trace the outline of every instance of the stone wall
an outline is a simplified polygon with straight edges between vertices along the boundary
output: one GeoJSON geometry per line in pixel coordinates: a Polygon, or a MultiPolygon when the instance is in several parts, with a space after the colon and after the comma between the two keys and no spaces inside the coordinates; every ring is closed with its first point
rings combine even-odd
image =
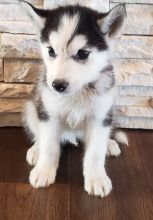
{"type": "MultiPolygon", "coordinates": [[[[119,42],[115,54],[117,66],[117,80],[120,98],[116,101],[116,115],[115,119],[116,125],[120,127],[153,129],[153,0],[111,0],[109,4],[107,0],[105,0],[105,8],[112,7],[119,3],[125,2],[126,3],[128,17],[126,26],[124,29],[124,33],[119,42]]],[[[0,0],[0,126],[17,126],[21,125],[21,119],[20,114],[26,99],[32,88],[32,84],[36,79],[41,63],[39,47],[35,33],[31,25],[22,12],[17,0],[0,0]]],[[[48,2],[52,0],[28,0],[39,7],[48,6],[48,2]]]]}

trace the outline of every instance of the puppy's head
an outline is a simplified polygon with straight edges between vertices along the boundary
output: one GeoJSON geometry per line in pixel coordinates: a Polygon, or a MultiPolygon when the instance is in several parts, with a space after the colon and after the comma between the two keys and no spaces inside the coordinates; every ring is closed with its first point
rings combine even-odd
{"type": "Polygon", "coordinates": [[[119,5],[114,8],[107,14],[100,13],[89,8],[76,5],[55,8],[51,10],[46,10],[38,9],[26,2],[22,1],[21,3],[36,28],[37,28],[40,40],[43,58],[47,68],[46,77],[47,83],[49,88],[56,91],[56,92],[70,94],[77,92],[92,82],[96,81],[104,68],[108,65],[109,57],[110,41],[118,32],[123,24],[126,13],[124,5],[119,5]]]}

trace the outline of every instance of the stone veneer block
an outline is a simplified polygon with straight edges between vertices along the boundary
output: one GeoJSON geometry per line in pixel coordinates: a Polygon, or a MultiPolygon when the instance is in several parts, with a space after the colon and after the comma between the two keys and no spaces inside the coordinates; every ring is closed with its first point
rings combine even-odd
{"type": "Polygon", "coordinates": [[[147,97],[133,96],[120,96],[120,97],[115,99],[115,105],[118,106],[128,106],[143,107],[151,107],[151,105],[150,104],[153,98],[151,95],[151,97],[147,97]]]}
{"type": "Polygon", "coordinates": [[[56,4],[54,3],[58,2],[58,5],[62,5],[61,6],[69,4],[78,4],[83,6],[90,7],[93,9],[97,10],[101,12],[108,12],[109,10],[109,0],[94,0],[96,1],[92,0],[57,0],[59,1],[55,0],[44,0],[44,8],[51,9],[57,7],[55,6],[56,4]]]}
{"type": "MultiPolygon", "coordinates": [[[[0,0],[0,4],[4,4],[2,3],[7,4],[11,4],[9,3],[14,4],[19,4],[19,0],[0,0]]],[[[43,0],[25,0],[28,2],[35,5],[43,5],[43,0]]]]}
{"type": "Polygon", "coordinates": [[[0,4],[0,21],[21,21],[19,22],[27,20],[27,16],[26,15],[19,4],[0,4]]]}
{"type": "Polygon", "coordinates": [[[115,109],[115,115],[120,116],[138,117],[152,117],[153,115],[153,108],[149,107],[142,107],[126,106],[117,106],[115,109]]]}
{"type": "Polygon", "coordinates": [[[11,99],[5,98],[0,98],[0,113],[18,113],[22,112],[24,104],[26,103],[26,100],[25,99],[9,98],[11,99]]]}
{"type": "Polygon", "coordinates": [[[16,127],[22,126],[22,117],[20,113],[0,113],[0,127],[10,127],[10,126],[14,127],[18,126],[16,127]]]}
{"type": "Polygon", "coordinates": [[[36,31],[34,29],[32,24],[28,22],[24,21],[23,22],[15,21],[0,21],[0,32],[8,33],[19,34],[36,34],[36,31]]]}
{"type": "MultiPolygon", "coordinates": [[[[18,99],[27,98],[28,94],[30,94],[33,88],[33,85],[24,84],[6,83],[0,83],[0,98],[20,98],[18,99]]],[[[8,103],[10,100],[8,99],[8,103]]]]}
{"type": "Polygon", "coordinates": [[[118,41],[115,52],[114,53],[116,58],[130,58],[135,59],[133,58],[146,59],[144,60],[150,59],[148,60],[153,59],[153,38],[151,35],[150,37],[146,36],[127,36],[123,35],[118,41]]]}
{"type": "MultiPolygon", "coordinates": [[[[1,40],[0,57],[7,57],[12,58],[10,57],[29,58],[40,58],[40,50],[36,35],[22,35],[6,34],[6,33],[1,35],[1,40]]],[[[122,36],[120,40],[118,41],[117,46],[115,52],[115,57],[118,58],[130,58],[134,59],[138,58],[143,59],[153,59],[153,52],[152,54],[153,48],[153,37],[135,36],[122,36]]]]}
{"type": "MultiPolygon", "coordinates": [[[[25,21],[29,21],[29,19],[26,14],[24,10],[22,8],[20,4],[0,4],[0,21],[18,21],[20,22],[25,21]]],[[[38,5],[39,8],[43,8],[42,7],[38,5]]]]}
{"type": "Polygon", "coordinates": [[[117,84],[120,85],[124,85],[129,86],[133,85],[142,86],[153,86],[153,60],[149,60],[131,59],[120,59],[122,60],[117,60],[115,63],[116,69],[115,67],[116,71],[117,84]]]}
{"type": "Polygon", "coordinates": [[[153,4],[153,0],[110,0],[110,2],[123,3],[128,3],[133,4],[137,3],[148,4],[153,4]]]}
{"type": "Polygon", "coordinates": [[[153,97],[153,86],[120,86],[118,87],[119,93],[119,95],[122,96],[133,96],[148,97],[153,97]]]}
{"type": "Polygon", "coordinates": [[[153,118],[139,117],[131,117],[119,116],[115,116],[114,121],[115,126],[118,127],[122,128],[141,129],[153,129],[153,118]]]}
{"type": "MultiPolygon", "coordinates": [[[[124,27],[123,32],[124,34],[143,35],[152,35],[153,33],[153,14],[152,16],[153,9],[153,5],[148,5],[132,4],[128,4],[126,5],[127,15],[127,19],[125,25],[125,29],[124,27]]],[[[111,3],[110,6],[112,8],[118,4],[119,3],[111,3]]]]}
{"type": "Polygon", "coordinates": [[[40,51],[39,44],[35,35],[27,35],[19,34],[21,35],[7,34],[5,33],[1,35],[0,52],[0,57],[14,58],[18,57],[19,58],[40,58],[40,51]]]}
{"type": "Polygon", "coordinates": [[[26,82],[32,83],[30,82],[35,82],[38,77],[39,76],[41,71],[43,71],[43,69],[44,65],[43,65],[41,60],[37,59],[4,59],[4,81],[7,82],[26,82]]]}
{"type": "Polygon", "coordinates": [[[3,59],[0,59],[0,81],[3,81],[3,76],[4,78],[3,71],[3,59]]]}

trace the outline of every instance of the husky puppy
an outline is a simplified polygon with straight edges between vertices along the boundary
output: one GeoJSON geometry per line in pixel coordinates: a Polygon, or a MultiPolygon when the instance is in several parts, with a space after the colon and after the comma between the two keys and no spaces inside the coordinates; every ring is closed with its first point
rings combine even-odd
{"type": "MultiPolygon", "coordinates": [[[[25,124],[33,138],[34,145],[27,151],[27,160],[30,164],[35,166],[31,172],[29,178],[31,185],[35,188],[46,187],[54,183],[59,163],[60,155],[60,143],[64,138],[76,144],[76,139],[83,139],[85,146],[85,151],[83,163],[84,189],[90,194],[103,197],[109,194],[112,189],[111,181],[106,172],[105,167],[105,160],[107,153],[116,156],[120,154],[120,150],[117,143],[113,140],[109,139],[111,133],[113,118],[113,106],[115,90],[115,78],[111,53],[111,47],[113,40],[123,24],[126,16],[125,5],[119,5],[114,8],[108,13],[101,13],[84,6],[75,5],[61,6],[48,10],[39,9],[26,2],[22,1],[21,4],[37,30],[39,38],[42,55],[46,68],[41,74],[30,99],[27,103],[25,108],[24,117],[25,124]]],[[[116,137],[120,142],[125,142],[126,140],[122,133],[118,133],[116,137]]]]}

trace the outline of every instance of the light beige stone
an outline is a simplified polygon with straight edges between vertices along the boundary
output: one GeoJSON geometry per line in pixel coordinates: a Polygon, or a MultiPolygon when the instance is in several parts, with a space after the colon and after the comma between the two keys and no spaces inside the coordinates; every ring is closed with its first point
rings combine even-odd
{"type": "Polygon", "coordinates": [[[150,107],[142,107],[126,106],[117,106],[115,110],[115,115],[120,116],[138,117],[153,117],[153,106],[152,108],[150,107]]]}
{"type": "MultiPolygon", "coordinates": [[[[24,10],[21,6],[20,4],[0,4],[0,21],[20,21],[18,22],[25,21],[30,21],[27,15],[24,10]]],[[[38,5],[39,9],[40,8],[42,7],[38,5]]]]}
{"type": "Polygon", "coordinates": [[[115,99],[115,105],[118,106],[128,106],[143,107],[150,107],[150,101],[152,98],[153,97],[148,97],[132,96],[120,96],[120,97],[115,99]]]}
{"type": "Polygon", "coordinates": [[[36,31],[34,29],[32,24],[28,22],[10,21],[0,21],[0,32],[8,33],[19,34],[36,34],[36,31]]]}
{"type": "Polygon", "coordinates": [[[22,99],[12,98],[7,99],[9,98],[0,98],[0,113],[18,113],[22,112],[24,104],[26,103],[26,100],[22,99]]]}
{"type": "Polygon", "coordinates": [[[123,59],[116,61],[115,65],[117,82],[118,85],[122,85],[135,86],[133,85],[142,86],[152,86],[153,84],[153,60],[149,60],[131,59],[123,59]]]}
{"type": "MultiPolygon", "coordinates": [[[[0,83],[0,98],[20,98],[20,99],[24,98],[28,98],[27,97],[31,92],[33,88],[33,85],[24,84],[6,83],[0,83]]],[[[9,99],[8,100],[9,103],[9,99]]]]}
{"type": "Polygon", "coordinates": [[[110,2],[124,3],[133,3],[131,4],[138,3],[142,3],[149,4],[153,4],[153,0],[110,0],[110,2]]]}
{"type": "Polygon", "coordinates": [[[16,127],[22,126],[23,122],[22,124],[22,117],[20,113],[0,113],[0,127],[14,127],[18,126],[16,127]]]}
{"type": "Polygon", "coordinates": [[[25,35],[19,34],[21,35],[7,34],[5,33],[1,35],[0,55],[0,57],[15,58],[15,57],[24,58],[40,58],[40,51],[39,44],[35,35],[25,35]]]}
{"type": "Polygon", "coordinates": [[[4,78],[3,71],[3,59],[0,59],[0,81],[3,81],[3,76],[4,78]]]}
{"type": "Polygon", "coordinates": [[[0,4],[0,21],[21,21],[19,22],[27,20],[27,17],[23,10],[22,10],[20,5],[18,4],[0,4]]]}
{"type": "MultiPolygon", "coordinates": [[[[0,0],[0,4],[10,4],[8,3],[15,4],[19,4],[19,0],[0,0]]],[[[28,2],[35,5],[42,5],[43,4],[43,0],[25,0],[28,2]]]]}
{"type": "MultiPolygon", "coordinates": [[[[127,18],[125,28],[123,29],[123,33],[126,34],[147,35],[152,35],[153,33],[153,13],[152,15],[153,9],[153,5],[149,5],[133,4],[127,4],[126,6],[127,14],[127,18]]],[[[111,8],[112,8],[119,3],[112,3],[110,4],[111,8]]]]}
{"type": "Polygon", "coordinates": [[[117,59],[118,58],[130,58],[149,59],[153,59],[153,37],[143,36],[127,36],[123,35],[120,39],[117,44],[116,49],[114,53],[117,59]]]}
{"type": "Polygon", "coordinates": [[[152,99],[151,98],[149,103],[151,108],[153,108],[153,96],[152,99]]]}
{"type": "Polygon", "coordinates": [[[7,82],[35,82],[39,75],[39,74],[43,69],[43,65],[41,60],[37,59],[4,59],[4,81],[7,82]]]}
{"type": "Polygon", "coordinates": [[[57,4],[60,5],[74,4],[78,4],[83,6],[90,7],[95,10],[97,10],[104,13],[104,12],[108,12],[109,10],[109,0],[57,0],[59,1],[55,0],[44,0],[44,8],[50,9],[55,8],[57,4]]]}
{"type": "Polygon", "coordinates": [[[150,86],[120,86],[118,87],[119,91],[119,95],[122,96],[133,96],[148,97],[153,97],[153,85],[152,87],[150,86]]]}
{"type": "Polygon", "coordinates": [[[153,129],[153,118],[151,117],[152,118],[140,117],[130,117],[120,116],[116,116],[114,119],[115,125],[116,127],[123,128],[145,129],[153,129]]]}

